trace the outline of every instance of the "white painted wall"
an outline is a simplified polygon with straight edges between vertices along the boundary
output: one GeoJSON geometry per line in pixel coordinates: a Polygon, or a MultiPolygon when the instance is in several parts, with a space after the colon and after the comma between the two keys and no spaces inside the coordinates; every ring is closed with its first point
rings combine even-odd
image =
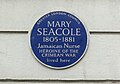
{"type": "MultiPolygon", "coordinates": [[[[7,84],[11,83],[12,84],[28,84],[35,83],[34,79],[35,80],[47,80],[46,82],[38,81],[41,83],[47,84],[50,80],[73,80],[72,84],[79,84],[77,83],[85,84],[83,83],[96,84],[97,82],[100,84],[112,83],[112,81],[116,81],[117,82],[114,82],[119,84],[120,76],[120,23],[119,25],[120,19],[120,0],[0,0],[0,84],[4,84],[3,83],[7,84]],[[36,60],[33,56],[31,52],[28,44],[29,40],[28,34],[23,31],[28,31],[32,28],[34,24],[40,17],[46,13],[55,10],[64,10],[72,13],[80,18],[88,29],[89,31],[94,32],[94,31],[97,33],[91,33],[90,36],[90,41],[88,50],[83,59],[73,67],[63,70],[55,70],[45,67],[38,62],[36,60]],[[27,82],[22,82],[21,80],[33,80],[33,82],[31,81],[27,82]],[[107,33],[98,33],[102,31],[107,33]],[[7,79],[10,80],[14,80],[12,81],[7,81],[7,79]],[[21,33],[16,33],[19,31],[21,31],[21,33]],[[91,80],[91,81],[85,81],[83,80],[91,80]],[[84,82],[80,82],[81,79],[84,82]],[[106,82],[105,80],[111,80],[106,82]],[[15,80],[19,80],[20,81],[13,81],[15,80]],[[80,80],[76,82],[75,81],[75,80],[80,80]],[[9,32],[4,32],[6,31],[11,31],[9,32]],[[92,81],[92,80],[95,80],[96,82],[92,81]]],[[[62,81],[57,81],[53,82],[51,83],[66,83],[65,81],[61,82],[62,81]]],[[[69,83],[71,82],[66,82],[69,83]]]]}
{"type": "Polygon", "coordinates": [[[0,0],[0,30],[23,30],[27,30],[31,29],[33,25],[41,16],[42,15],[51,11],[58,10],[64,10],[76,15],[77,16],[82,20],[89,30],[119,30],[120,23],[119,25],[120,20],[119,15],[120,17],[120,1],[118,0],[81,0],[44,0],[7,0],[0,0]]]}

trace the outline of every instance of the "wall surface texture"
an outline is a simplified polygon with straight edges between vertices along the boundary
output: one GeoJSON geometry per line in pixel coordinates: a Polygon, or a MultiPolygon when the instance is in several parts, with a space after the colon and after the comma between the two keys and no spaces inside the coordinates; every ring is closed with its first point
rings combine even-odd
{"type": "Polygon", "coordinates": [[[0,84],[33,84],[33,83],[37,84],[41,83],[42,84],[62,84],[66,83],[77,84],[97,84],[95,83],[102,84],[110,84],[114,83],[119,84],[120,82],[120,0],[0,0],[0,84]],[[89,31],[90,33],[90,39],[89,46],[87,52],[82,60],[74,66],[70,68],[62,70],[58,70],[50,69],[40,64],[33,56],[30,50],[29,43],[29,32],[37,20],[43,15],[47,13],[53,11],[57,11],[55,10],[67,11],[77,16],[84,24],[89,31]]]}

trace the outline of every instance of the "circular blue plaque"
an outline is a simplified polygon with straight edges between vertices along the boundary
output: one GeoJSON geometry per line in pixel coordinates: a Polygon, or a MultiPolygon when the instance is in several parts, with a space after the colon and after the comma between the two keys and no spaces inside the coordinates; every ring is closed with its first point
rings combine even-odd
{"type": "Polygon", "coordinates": [[[67,12],[61,11],[53,11],[55,12],[51,12],[47,14],[46,14],[39,19],[35,24],[32,30],[31,29],[30,38],[30,43],[32,51],[35,57],[39,62],[48,67],[56,69],[60,69],[67,68],[75,64],[82,58],[86,51],[88,44],[88,33],[81,21],[75,16],[67,12]]]}

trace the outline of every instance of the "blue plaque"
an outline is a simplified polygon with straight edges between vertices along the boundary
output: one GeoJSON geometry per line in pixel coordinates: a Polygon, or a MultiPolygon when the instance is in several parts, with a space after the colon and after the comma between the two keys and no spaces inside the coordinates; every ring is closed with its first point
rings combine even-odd
{"type": "Polygon", "coordinates": [[[75,64],[82,58],[86,51],[88,44],[88,33],[81,21],[75,16],[67,12],[61,11],[53,11],[55,12],[51,12],[47,14],[46,14],[39,19],[35,24],[32,29],[30,35],[30,43],[32,51],[35,57],[39,62],[48,67],[56,69],[62,69],[67,68],[75,64]]]}

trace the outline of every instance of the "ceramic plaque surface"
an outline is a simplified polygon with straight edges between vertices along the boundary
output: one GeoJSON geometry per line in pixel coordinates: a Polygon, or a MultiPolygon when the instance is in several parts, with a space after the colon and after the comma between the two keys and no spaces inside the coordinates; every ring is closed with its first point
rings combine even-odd
{"type": "Polygon", "coordinates": [[[88,35],[87,31],[84,26],[82,22],[75,16],[67,12],[61,11],[55,11],[46,14],[39,19],[35,24],[32,29],[30,35],[30,45],[33,53],[35,57],[39,62],[48,67],[56,69],[60,69],[67,68],[75,64],[82,58],[86,51],[88,44],[88,35]]]}

